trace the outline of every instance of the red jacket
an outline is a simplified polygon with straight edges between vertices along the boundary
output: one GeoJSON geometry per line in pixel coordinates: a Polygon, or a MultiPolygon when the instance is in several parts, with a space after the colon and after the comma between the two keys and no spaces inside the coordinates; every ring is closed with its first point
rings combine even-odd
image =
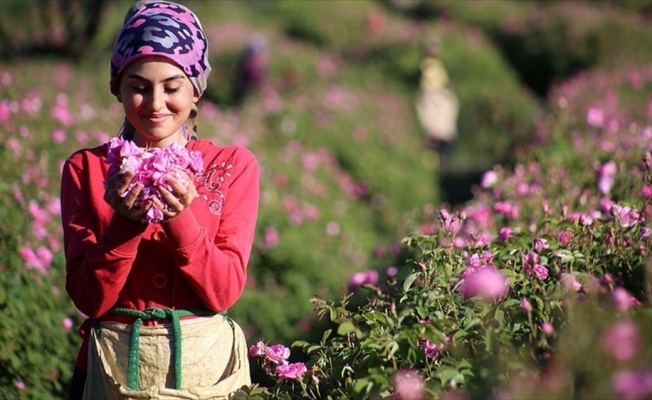
{"type": "Polygon", "coordinates": [[[186,148],[190,151],[201,151],[204,163],[204,173],[194,179],[200,196],[188,208],[171,220],[145,226],[127,219],[116,213],[104,199],[104,181],[107,177],[108,164],[104,162],[108,145],[77,151],[66,162],[63,169],[61,192],[62,216],[66,262],[66,289],[75,306],[89,317],[79,330],[84,340],[75,367],[86,370],[88,334],[91,319],[101,317],[113,307],[124,307],[142,310],[151,307],[182,309],[193,309],[205,307],[217,312],[226,310],[238,300],[244,288],[257,217],[259,194],[259,171],[258,162],[250,151],[242,147],[219,147],[207,139],[188,142],[186,148]]]}

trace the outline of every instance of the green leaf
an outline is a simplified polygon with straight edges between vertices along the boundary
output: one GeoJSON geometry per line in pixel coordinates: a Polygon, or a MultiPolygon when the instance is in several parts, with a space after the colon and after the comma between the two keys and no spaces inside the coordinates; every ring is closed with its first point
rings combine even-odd
{"type": "Polygon", "coordinates": [[[418,277],[419,275],[419,273],[411,273],[405,280],[403,286],[403,291],[407,291],[409,290],[411,286],[418,277]]]}
{"type": "Polygon", "coordinates": [[[344,336],[355,331],[356,329],[355,325],[350,321],[345,321],[338,326],[337,332],[339,335],[344,336]]]}

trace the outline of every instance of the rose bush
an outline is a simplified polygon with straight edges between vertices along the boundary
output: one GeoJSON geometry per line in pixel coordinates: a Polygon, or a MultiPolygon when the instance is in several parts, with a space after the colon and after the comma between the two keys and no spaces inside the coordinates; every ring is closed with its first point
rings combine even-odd
{"type": "MultiPolygon", "coordinates": [[[[652,285],[652,196],[652,128],[647,120],[624,114],[614,105],[597,109],[592,105],[613,95],[613,88],[627,83],[612,77],[612,87],[605,86],[605,94],[593,89],[588,107],[580,95],[596,78],[575,83],[574,92],[564,94],[563,116],[541,133],[547,145],[535,147],[512,168],[498,166],[485,174],[473,200],[456,210],[427,208],[413,219],[412,231],[403,241],[405,255],[387,270],[355,274],[339,300],[312,299],[317,316],[331,322],[319,342],[295,341],[293,347],[303,352],[307,374],[302,378],[278,379],[269,387],[255,385],[242,392],[242,398],[393,398],[397,399],[418,398],[613,398],[648,399],[652,394],[652,347],[643,339],[652,335],[651,313],[652,285]],[[410,381],[414,392],[406,391],[404,381],[410,381]]],[[[645,73],[644,78],[652,82],[652,73],[645,73]]]]}

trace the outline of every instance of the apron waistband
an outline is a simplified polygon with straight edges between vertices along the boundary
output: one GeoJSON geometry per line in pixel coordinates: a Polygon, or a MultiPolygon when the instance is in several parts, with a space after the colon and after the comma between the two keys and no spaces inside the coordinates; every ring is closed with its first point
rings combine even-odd
{"type": "MultiPolygon", "coordinates": [[[[131,330],[129,344],[127,373],[128,387],[133,390],[139,390],[139,345],[140,331],[143,321],[155,319],[171,320],[172,324],[173,341],[174,345],[172,351],[174,360],[175,378],[175,383],[176,389],[180,390],[182,386],[181,362],[182,358],[181,349],[181,328],[179,318],[189,316],[206,316],[218,314],[218,313],[205,308],[184,310],[184,309],[175,310],[170,308],[148,308],[143,311],[127,308],[116,307],[106,313],[106,315],[117,315],[131,317],[135,318],[131,330]]],[[[95,323],[95,329],[99,331],[99,324],[95,323]]],[[[227,311],[219,312],[226,317],[227,311]]]]}

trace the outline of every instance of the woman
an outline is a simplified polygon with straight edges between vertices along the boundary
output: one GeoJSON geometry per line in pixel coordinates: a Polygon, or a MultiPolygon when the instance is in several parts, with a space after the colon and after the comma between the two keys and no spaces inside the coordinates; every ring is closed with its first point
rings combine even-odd
{"type": "Polygon", "coordinates": [[[111,91],[123,106],[126,115],[120,138],[149,151],[176,146],[200,153],[204,170],[196,175],[179,170],[166,176],[167,187],[159,186],[156,195],[142,201],[145,189],[130,170],[109,176],[106,159],[109,144],[77,151],[66,161],[62,175],[61,198],[67,275],[66,289],[77,308],[88,317],[80,329],[83,342],[77,359],[70,398],[225,398],[239,387],[250,383],[246,344],[240,327],[222,314],[239,299],[243,290],[257,217],[259,188],[258,164],[253,154],[245,148],[235,146],[223,147],[196,136],[197,103],[203,93],[211,69],[207,58],[207,42],[198,18],[186,7],[171,2],[158,1],[135,4],[129,11],[115,42],[111,63],[111,91]],[[160,222],[142,223],[153,209],[161,216],[160,222]]]}

